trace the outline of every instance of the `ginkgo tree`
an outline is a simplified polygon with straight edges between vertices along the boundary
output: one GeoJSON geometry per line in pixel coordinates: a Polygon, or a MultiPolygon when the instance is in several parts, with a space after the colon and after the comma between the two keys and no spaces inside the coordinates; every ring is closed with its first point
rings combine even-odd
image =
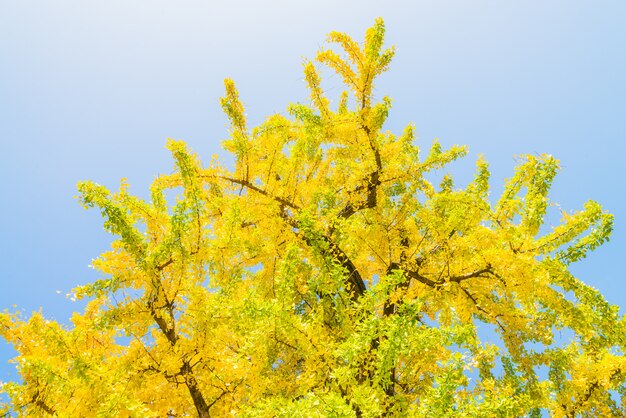
{"type": "Polygon", "coordinates": [[[155,178],[146,201],[131,194],[125,181],[115,194],[93,181],[78,184],[81,204],[101,211],[105,229],[116,237],[110,249],[93,262],[102,279],[73,290],[75,297],[88,300],[83,312],[73,314],[70,325],[63,325],[35,313],[28,318],[16,311],[0,314],[0,333],[20,353],[14,360],[21,379],[1,386],[9,402],[2,406],[5,416],[122,417],[242,416],[247,417],[337,417],[420,416],[425,417],[624,416],[626,324],[617,307],[609,305],[597,291],[573,276],[567,268],[608,239],[614,218],[590,200],[579,212],[563,213],[559,226],[542,226],[551,203],[547,193],[560,165],[549,155],[523,157],[499,198],[490,197],[488,164],[479,158],[474,179],[465,187],[456,187],[451,176],[438,174],[468,150],[460,145],[444,150],[436,140],[425,152],[416,141],[410,125],[399,136],[383,129],[392,101],[373,97],[375,79],[388,69],[395,50],[383,48],[384,24],[379,18],[360,44],[342,32],[328,35],[330,45],[303,67],[311,100],[289,106],[286,113],[269,116],[259,127],[249,127],[235,84],[227,79],[221,104],[232,125],[224,147],[236,157],[233,169],[226,168],[215,158],[206,166],[180,140],[166,142],[176,164],[173,173],[155,178]],[[328,66],[342,78],[346,89],[334,107],[321,86],[320,65],[328,66]]]}

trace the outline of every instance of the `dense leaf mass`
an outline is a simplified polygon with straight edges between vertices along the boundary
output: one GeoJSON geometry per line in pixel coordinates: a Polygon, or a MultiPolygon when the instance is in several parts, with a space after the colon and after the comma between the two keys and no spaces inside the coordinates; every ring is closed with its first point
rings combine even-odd
{"type": "Polygon", "coordinates": [[[175,163],[174,173],[156,178],[148,202],[130,194],[125,182],[116,194],[93,182],[79,183],[81,204],[101,210],[105,229],[117,237],[110,250],[93,262],[103,279],[74,290],[76,297],[89,299],[85,312],[73,314],[71,326],[63,326],[36,313],[27,319],[17,313],[0,314],[0,333],[20,352],[15,361],[22,381],[2,384],[10,400],[4,413],[28,416],[91,417],[274,416],[286,417],[341,416],[505,417],[524,416],[623,416],[626,373],[624,318],[595,290],[571,275],[567,267],[607,240],[612,228],[612,216],[590,201],[578,213],[563,213],[561,224],[551,229],[542,225],[550,203],[547,195],[559,164],[551,155],[524,156],[498,199],[490,199],[488,163],[479,158],[474,179],[466,188],[456,187],[448,174],[434,183],[442,168],[466,154],[466,147],[443,148],[435,141],[426,153],[416,143],[411,125],[400,136],[383,130],[392,100],[373,98],[375,77],[387,70],[395,49],[383,49],[384,25],[379,18],[360,44],[343,33],[331,33],[327,41],[338,48],[320,50],[316,62],[304,63],[304,77],[310,91],[309,103],[290,104],[287,115],[271,115],[259,127],[249,128],[235,84],[228,79],[221,104],[232,125],[225,148],[235,156],[235,169],[226,169],[215,159],[205,167],[182,141],[167,141],[175,163]],[[318,65],[327,65],[339,75],[347,88],[334,108],[322,87],[318,65]]]}

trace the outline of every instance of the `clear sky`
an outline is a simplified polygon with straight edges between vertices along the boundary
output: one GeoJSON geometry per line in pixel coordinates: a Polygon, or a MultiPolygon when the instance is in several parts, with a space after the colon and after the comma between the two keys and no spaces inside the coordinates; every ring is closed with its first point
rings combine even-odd
{"type": "MultiPolygon", "coordinates": [[[[224,77],[235,79],[251,122],[260,122],[266,115],[284,110],[289,102],[306,100],[301,64],[304,57],[313,57],[330,30],[346,31],[359,40],[378,15],[386,20],[388,42],[398,49],[390,71],[379,81],[375,94],[392,96],[394,105],[387,128],[398,133],[409,122],[415,123],[420,143],[427,147],[435,137],[445,145],[468,144],[471,154],[455,166],[459,184],[465,184],[478,154],[483,154],[492,166],[493,196],[499,195],[503,178],[511,176],[516,155],[550,153],[560,159],[563,167],[553,186],[552,198],[566,211],[578,210],[586,199],[596,199],[617,217],[612,241],[572,268],[577,276],[600,290],[610,302],[626,308],[626,191],[624,170],[626,150],[626,1],[530,0],[522,2],[504,1],[279,1],[54,1],[2,0],[0,10],[0,309],[42,310],[46,316],[67,323],[72,311],[83,306],[64,297],[72,287],[98,278],[87,265],[110,245],[111,238],[104,233],[98,211],[84,211],[74,199],[76,182],[87,178],[116,189],[122,176],[129,180],[132,192],[146,197],[148,185],[157,174],[171,172],[172,162],[164,147],[166,138],[185,139],[206,163],[214,153],[227,158],[219,143],[227,136],[226,119],[218,105],[224,77]]],[[[0,381],[15,376],[6,362],[14,353],[0,341],[0,381]]],[[[332,93],[340,83],[331,76],[326,84],[332,93]]]]}

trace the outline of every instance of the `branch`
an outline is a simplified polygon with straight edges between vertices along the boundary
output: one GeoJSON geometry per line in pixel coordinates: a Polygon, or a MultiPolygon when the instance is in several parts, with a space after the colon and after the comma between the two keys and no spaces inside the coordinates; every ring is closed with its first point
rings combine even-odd
{"type": "Polygon", "coordinates": [[[221,395],[210,405],[208,405],[203,395],[198,386],[198,383],[194,375],[193,370],[188,361],[184,360],[181,368],[178,374],[183,376],[185,385],[186,385],[191,396],[199,418],[210,418],[209,408],[223,395],[221,395]]]}
{"type": "Polygon", "coordinates": [[[433,281],[420,274],[416,271],[413,271],[407,270],[406,273],[409,277],[418,281],[423,284],[424,284],[432,288],[438,288],[440,284],[433,281]]]}
{"type": "Polygon", "coordinates": [[[484,277],[483,274],[488,273],[493,273],[492,267],[488,264],[487,267],[484,268],[473,272],[458,276],[453,276],[448,279],[452,282],[454,282],[459,283],[465,280],[477,277],[484,277]]]}
{"type": "Polygon", "coordinates": [[[224,176],[217,176],[217,177],[235,184],[238,184],[274,200],[282,205],[289,207],[296,210],[301,210],[296,204],[278,196],[275,196],[249,182],[248,180],[244,180],[236,179],[224,176]]]}
{"type": "Polygon", "coordinates": [[[475,296],[473,295],[466,289],[461,286],[458,286],[465,294],[474,304],[476,308],[489,318],[489,317],[493,318],[495,322],[499,327],[504,335],[506,333],[506,329],[498,319],[501,315],[500,314],[494,315],[483,308],[478,302],[475,296]]]}
{"type": "Polygon", "coordinates": [[[156,293],[151,292],[147,304],[150,314],[163,334],[172,346],[175,346],[178,340],[178,336],[175,330],[175,320],[173,312],[173,301],[170,301],[167,297],[161,283],[158,278],[152,280],[156,293]],[[171,325],[159,311],[164,308],[166,308],[171,321],[171,325]],[[154,306],[161,296],[165,301],[165,305],[161,306],[154,306]]]}
{"type": "MultiPolygon", "coordinates": [[[[328,250],[322,250],[324,255],[333,257],[339,262],[341,266],[347,270],[348,275],[346,283],[346,289],[350,295],[351,300],[356,302],[366,291],[366,287],[363,279],[355,265],[343,250],[327,235],[321,235],[320,237],[328,246],[328,250]]],[[[292,227],[300,230],[299,226],[297,221],[282,211],[281,215],[284,220],[292,227]]],[[[297,232],[311,248],[314,246],[313,240],[300,232],[297,232]]]]}
{"type": "MultiPolygon", "coordinates": [[[[368,208],[374,208],[377,204],[377,188],[381,185],[380,174],[383,170],[381,154],[372,139],[371,131],[366,124],[361,124],[367,136],[371,150],[373,152],[376,165],[376,169],[369,176],[367,180],[367,195],[365,201],[356,206],[350,203],[349,203],[336,215],[340,218],[347,219],[355,213],[360,210],[368,208]]],[[[352,193],[355,193],[363,189],[363,186],[359,186],[354,189],[352,193]]]]}
{"type": "MultiPolygon", "coordinates": [[[[404,231],[401,231],[401,240],[400,245],[402,249],[400,255],[399,262],[392,262],[387,268],[386,275],[388,276],[392,274],[394,270],[401,269],[401,265],[406,262],[406,252],[409,246],[409,240],[404,231]]],[[[395,302],[389,302],[389,295],[384,303],[383,314],[385,316],[389,316],[397,312],[398,305],[402,303],[401,301],[395,302]]],[[[410,276],[394,286],[392,291],[394,292],[401,289],[405,291],[410,285],[410,276]]]]}
{"type": "MultiPolygon", "coordinates": [[[[364,282],[356,267],[347,255],[332,240],[329,236],[323,234],[322,238],[328,245],[329,249],[325,255],[334,256],[348,272],[348,278],[346,284],[346,289],[350,294],[351,300],[356,301],[365,293],[366,289],[364,282]]],[[[266,191],[245,180],[236,179],[224,176],[217,176],[222,179],[240,185],[272,199],[281,204],[283,209],[288,207],[297,211],[302,210],[299,206],[281,197],[272,195],[266,191]]],[[[287,214],[281,209],[280,215],[288,224],[294,228],[300,229],[297,221],[287,214]]],[[[312,240],[306,237],[303,237],[309,246],[313,244],[312,240]]]]}
{"type": "MultiPolygon", "coordinates": [[[[357,205],[349,203],[336,215],[339,218],[347,219],[357,212],[364,209],[370,209],[375,207],[377,203],[377,187],[381,184],[380,177],[380,165],[375,171],[370,174],[367,180],[367,185],[366,187],[362,185],[355,188],[350,194],[356,193],[366,188],[367,195],[364,201],[357,205]]],[[[377,158],[377,165],[379,165],[380,155],[377,158]]]]}
{"type": "Polygon", "coordinates": [[[40,400],[40,393],[38,389],[33,396],[31,401],[35,404],[34,405],[40,408],[44,411],[49,415],[54,416],[56,415],[56,411],[45,403],[41,398],[40,400]]]}
{"type": "MultiPolygon", "coordinates": [[[[579,408],[587,403],[591,398],[595,391],[602,388],[597,380],[591,383],[587,388],[585,392],[581,398],[573,405],[571,411],[568,411],[568,409],[565,405],[561,405],[566,412],[566,417],[569,418],[571,417],[574,418],[577,414],[579,408]]],[[[618,368],[619,369],[614,370],[608,380],[611,381],[617,377],[622,371],[618,368]]]]}

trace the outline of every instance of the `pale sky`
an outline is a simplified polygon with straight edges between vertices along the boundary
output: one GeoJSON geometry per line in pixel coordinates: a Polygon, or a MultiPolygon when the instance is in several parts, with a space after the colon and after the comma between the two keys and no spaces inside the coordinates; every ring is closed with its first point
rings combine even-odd
{"type": "MultiPolygon", "coordinates": [[[[133,192],[146,197],[149,184],[157,174],[171,172],[173,164],[164,146],[167,137],[186,140],[207,164],[213,153],[228,160],[219,143],[227,136],[226,119],[218,106],[224,77],[235,79],[250,121],[256,124],[271,113],[284,111],[288,103],[307,100],[301,64],[304,57],[312,58],[331,30],[346,31],[358,40],[379,15],[387,25],[387,44],[397,46],[396,59],[377,85],[376,95],[393,97],[393,107],[387,128],[399,134],[407,123],[415,123],[419,143],[427,148],[435,137],[445,144],[467,144],[471,154],[452,168],[460,185],[466,184],[478,154],[483,154],[492,166],[492,196],[498,197],[504,178],[512,175],[516,155],[550,153],[561,160],[563,168],[553,185],[552,200],[568,211],[579,210],[587,199],[595,199],[617,217],[612,241],[572,268],[575,274],[626,310],[626,189],[623,172],[626,147],[626,1],[384,1],[262,1],[201,2],[197,1],[0,1],[0,281],[0,309],[16,307],[27,313],[41,309],[46,316],[67,323],[72,311],[83,306],[64,297],[73,286],[99,278],[88,266],[110,243],[97,210],[84,211],[75,200],[77,182],[88,178],[116,190],[121,178],[127,178],[133,192]]],[[[6,362],[14,353],[0,341],[0,381],[15,376],[6,362]]],[[[331,94],[339,89],[338,77],[328,77],[326,86],[331,94]]]]}

